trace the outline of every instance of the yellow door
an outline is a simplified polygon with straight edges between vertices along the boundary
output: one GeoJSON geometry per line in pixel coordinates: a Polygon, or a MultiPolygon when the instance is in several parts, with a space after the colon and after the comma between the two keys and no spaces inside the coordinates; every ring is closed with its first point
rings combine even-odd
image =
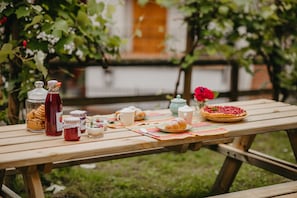
{"type": "Polygon", "coordinates": [[[149,3],[144,6],[137,5],[137,0],[133,0],[133,30],[136,31],[137,29],[141,31],[141,37],[135,36],[133,39],[133,53],[142,53],[151,54],[160,53],[164,51],[164,46],[166,30],[166,24],[167,10],[164,8],[157,5],[154,1],[150,1],[149,3]]]}

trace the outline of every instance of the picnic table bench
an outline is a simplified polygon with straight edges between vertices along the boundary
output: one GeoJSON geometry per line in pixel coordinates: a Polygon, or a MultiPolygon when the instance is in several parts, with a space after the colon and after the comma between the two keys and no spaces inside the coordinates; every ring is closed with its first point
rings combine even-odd
{"type": "Polygon", "coordinates": [[[6,194],[13,193],[3,185],[5,175],[21,173],[23,177],[27,191],[29,197],[44,197],[43,188],[40,179],[40,173],[48,173],[54,168],[76,165],[142,155],[172,151],[184,152],[190,149],[198,152],[201,147],[206,147],[220,153],[227,155],[225,161],[213,187],[213,191],[217,193],[227,193],[235,177],[241,166],[242,162],[246,162],[265,169],[293,180],[297,180],[297,167],[296,163],[286,162],[258,152],[249,149],[257,134],[286,130],[295,157],[297,160],[297,106],[266,99],[258,99],[254,100],[241,101],[224,103],[219,105],[234,105],[247,109],[248,115],[244,120],[234,123],[216,123],[203,120],[198,116],[195,117],[190,131],[183,134],[154,133],[146,134],[139,132],[138,127],[146,127],[150,128],[154,127],[153,123],[157,121],[160,122],[167,120],[172,116],[168,109],[151,111],[147,111],[147,115],[146,124],[128,128],[122,127],[109,128],[105,133],[104,137],[99,139],[89,138],[86,134],[82,135],[81,140],[73,142],[68,141],[64,141],[63,136],[51,137],[41,133],[31,133],[25,130],[25,124],[5,126],[0,127],[0,186],[2,186],[2,193],[7,192],[6,194]]]}
{"type": "Polygon", "coordinates": [[[223,194],[207,197],[210,198],[260,198],[272,198],[270,197],[277,198],[296,198],[297,196],[297,181],[289,181],[291,182],[286,182],[278,184],[276,184],[268,186],[261,187],[245,190],[223,194]]]}

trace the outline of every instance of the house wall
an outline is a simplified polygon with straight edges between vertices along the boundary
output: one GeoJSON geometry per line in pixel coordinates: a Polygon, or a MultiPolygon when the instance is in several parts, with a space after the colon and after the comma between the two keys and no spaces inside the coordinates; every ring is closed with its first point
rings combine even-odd
{"type": "MultiPolygon", "coordinates": [[[[168,92],[173,93],[178,73],[177,67],[173,69],[168,67],[154,66],[145,68],[141,67],[110,67],[108,72],[104,71],[101,67],[91,67],[87,69],[85,74],[86,84],[86,97],[92,97],[116,96],[129,95],[135,95],[157,93],[168,92]]],[[[217,66],[219,67],[207,67],[200,68],[196,67],[193,69],[192,82],[192,89],[197,86],[204,86],[219,91],[228,91],[230,86],[230,67],[217,66]]],[[[132,0],[126,0],[124,4],[117,5],[118,0],[109,0],[108,3],[112,3],[116,5],[116,11],[114,15],[115,24],[111,27],[112,31],[117,33],[123,38],[127,39],[127,43],[121,49],[123,54],[131,52],[133,39],[132,38],[132,14],[133,10],[132,5],[132,0]]],[[[182,20],[182,15],[175,9],[168,9],[167,23],[166,25],[168,36],[171,39],[166,40],[166,49],[168,52],[173,48],[177,50],[177,52],[184,52],[186,45],[186,26],[182,20]]],[[[240,70],[239,87],[242,90],[249,89],[251,85],[252,76],[242,69],[240,70]]],[[[182,92],[183,84],[180,84],[179,91],[182,92]]]]}

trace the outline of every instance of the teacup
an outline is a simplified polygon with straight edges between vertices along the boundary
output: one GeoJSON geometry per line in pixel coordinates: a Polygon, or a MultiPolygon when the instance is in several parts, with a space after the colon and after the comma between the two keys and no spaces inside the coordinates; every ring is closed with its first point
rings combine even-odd
{"type": "Polygon", "coordinates": [[[186,105],[182,107],[179,107],[178,110],[178,117],[183,118],[186,122],[188,124],[192,124],[193,112],[194,112],[193,108],[192,108],[187,105],[186,105]]]}
{"type": "Polygon", "coordinates": [[[129,108],[125,108],[121,110],[120,110],[118,115],[117,113],[117,120],[119,120],[123,125],[128,126],[132,125],[134,124],[135,116],[135,111],[129,108]]]}

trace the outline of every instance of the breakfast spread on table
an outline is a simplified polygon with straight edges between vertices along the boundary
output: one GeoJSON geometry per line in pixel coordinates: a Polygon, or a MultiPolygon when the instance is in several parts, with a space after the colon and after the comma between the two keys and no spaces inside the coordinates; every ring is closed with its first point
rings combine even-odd
{"type": "MultiPolygon", "coordinates": [[[[103,137],[103,135],[107,130],[107,128],[114,129],[119,129],[124,128],[160,140],[180,139],[197,136],[214,135],[223,135],[228,131],[220,125],[216,124],[216,122],[232,122],[239,121],[246,117],[247,113],[244,109],[234,106],[205,106],[200,111],[200,115],[206,119],[215,122],[206,122],[202,120],[192,120],[194,112],[192,107],[186,105],[178,108],[178,114],[172,113],[171,109],[167,109],[154,111],[146,110],[146,111],[134,106],[130,106],[120,109],[109,115],[100,115],[88,116],[85,110],[82,117],[80,113],[78,117],[72,114],[63,116],[66,118],[81,120],[74,126],[68,124],[66,128],[64,122],[63,127],[64,132],[73,128],[77,130],[78,137],[80,137],[80,134],[86,130],[89,137],[103,137]]],[[[42,120],[43,124],[46,117],[45,112],[45,105],[43,104],[27,114],[27,125],[32,128],[38,129],[38,128],[42,120]]],[[[73,140],[79,140],[79,138],[74,138],[73,140]]],[[[80,110],[75,110],[73,112],[82,111],[80,110]]],[[[68,137],[64,140],[70,140],[68,137]]]]}

